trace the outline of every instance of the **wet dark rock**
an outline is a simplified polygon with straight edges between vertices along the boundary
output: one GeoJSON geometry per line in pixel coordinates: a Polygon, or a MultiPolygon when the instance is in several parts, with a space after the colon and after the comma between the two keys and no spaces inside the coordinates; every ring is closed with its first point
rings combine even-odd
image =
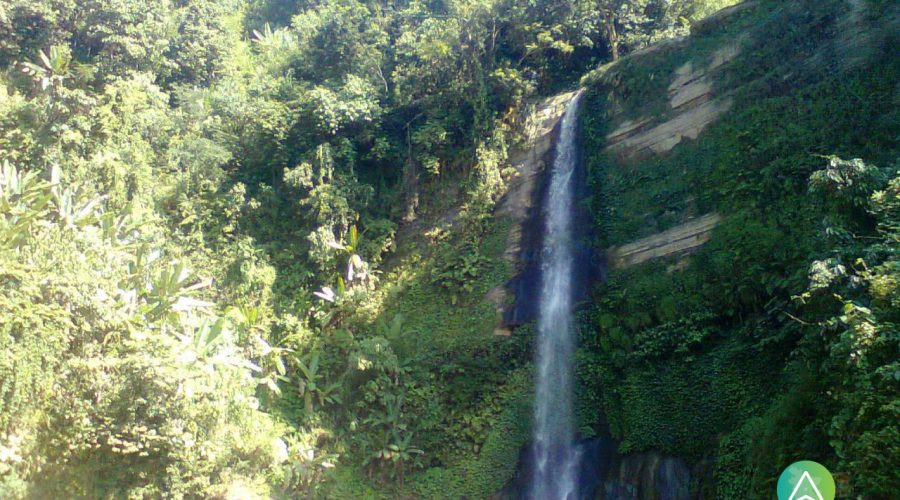
{"type": "Polygon", "coordinates": [[[690,498],[690,483],[691,477],[689,469],[682,459],[666,457],[654,452],[643,453],[628,455],[621,460],[618,467],[618,473],[607,477],[604,482],[602,491],[598,491],[595,498],[607,500],[640,499],[677,500],[690,498]]]}
{"type": "MultiPolygon", "coordinates": [[[[542,209],[548,188],[548,176],[543,172],[535,189],[533,202],[526,218],[521,225],[521,238],[519,259],[520,271],[507,284],[507,288],[514,298],[514,302],[504,313],[503,321],[505,326],[515,327],[537,320],[542,273],[541,268],[541,255],[543,227],[545,223],[545,215],[542,209]]],[[[573,277],[573,302],[577,304],[588,299],[591,285],[596,282],[605,279],[607,266],[605,252],[599,252],[593,246],[593,224],[589,206],[585,202],[591,194],[583,161],[580,156],[576,158],[572,214],[572,232],[575,241],[573,249],[576,273],[573,277]]],[[[554,145],[544,153],[544,163],[551,164],[555,153],[555,139],[554,145]]],[[[550,135],[554,140],[558,134],[558,123],[550,135]]]]}
{"type": "MultiPolygon", "coordinates": [[[[691,470],[682,459],[665,456],[656,452],[635,453],[623,456],[617,453],[617,443],[607,438],[596,437],[579,441],[576,445],[580,458],[577,492],[570,496],[570,500],[685,500],[696,497],[691,494],[691,470]]],[[[532,500],[528,493],[529,481],[532,475],[532,446],[528,443],[520,450],[516,474],[494,498],[498,500],[532,500]]]]}

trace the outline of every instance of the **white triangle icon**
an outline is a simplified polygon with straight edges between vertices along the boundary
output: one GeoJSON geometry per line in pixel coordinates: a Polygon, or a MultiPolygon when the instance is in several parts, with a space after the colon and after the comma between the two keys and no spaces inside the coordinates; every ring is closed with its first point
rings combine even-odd
{"type": "Polygon", "coordinates": [[[810,476],[808,471],[804,471],[800,479],[794,488],[788,500],[824,500],[824,499],[817,487],[817,486],[810,476]],[[804,494],[801,496],[797,497],[800,487],[806,482],[812,489],[816,496],[817,497],[813,497],[808,494],[804,494]]]}

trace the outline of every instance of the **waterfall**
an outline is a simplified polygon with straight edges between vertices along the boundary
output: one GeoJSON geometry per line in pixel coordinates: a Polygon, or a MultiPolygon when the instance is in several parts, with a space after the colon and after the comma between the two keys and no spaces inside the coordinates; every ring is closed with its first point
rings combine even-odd
{"type": "Polygon", "coordinates": [[[572,405],[575,343],[572,313],[574,247],[572,229],[573,197],[573,180],[577,158],[576,145],[576,127],[580,91],[568,104],[561,122],[554,161],[550,175],[550,182],[543,209],[545,222],[541,258],[542,279],[540,292],[536,360],[537,368],[533,452],[533,474],[529,497],[542,500],[560,500],[577,495],[578,454],[574,446],[573,413],[572,405]]]}

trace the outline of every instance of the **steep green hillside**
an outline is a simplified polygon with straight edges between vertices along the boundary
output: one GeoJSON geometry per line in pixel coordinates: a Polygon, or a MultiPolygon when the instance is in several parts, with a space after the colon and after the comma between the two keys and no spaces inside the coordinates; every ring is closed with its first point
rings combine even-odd
{"type": "Polygon", "coordinates": [[[771,498],[779,472],[796,459],[818,460],[835,472],[843,495],[887,498],[900,486],[898,435],[898,277],[898,106],[897,8],[888,2],[761,2],[699,26],[692,38],[628,58],[589,75],[583,112],[585,148],[594,194],[592,202],[600,247],[616,247],[672,228],[699,215],[717,212],[722,218],[708,242],[687,259],[682,252],[611,270],[608,282],[598,286],[584,324],[582,382],[625,452],[656,449],[692,460],[700,476],[694,488],[717,498],[771,498]],[[650,117],[653,123],[674,123],[679,115],[674,80],[708,65],[710,104],[731,105],[694,140],[684,139],[668,153],[650,154],[610,146],[614,125],[650,117]]]}

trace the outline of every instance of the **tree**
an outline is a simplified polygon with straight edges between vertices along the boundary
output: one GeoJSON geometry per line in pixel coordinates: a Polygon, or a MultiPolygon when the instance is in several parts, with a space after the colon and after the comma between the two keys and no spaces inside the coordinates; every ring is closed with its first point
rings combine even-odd
{"type": "Polygon", "coordinates": [[[212,486],[203,479],[214,473],[252,483],[273,463],[272,442],[281,434],[271,417],[259,411],[255,396],[259,367],[250,361],[234,330],[207,295],[209,282],[195,278],[183,264],[162,258],[145,220],[126,210],[104,210],[103,198],[66,183],[64,173],[54,169],[47,180],[5,162],[0,171],[0,264],[4,278],[0,304],[0,379],[3,383],[0,448],[4,450],[0,490],[15,497],[28,495],[65,497],[105,491],[142,496],[201,492],[212,497],[231,485],[212,486]],[[211,453],[204,459],[198,450],[211,453]],[[244,464],[253,464],[248,475],[244,464]],[[84,479],[104,477],[102,482],[84,479]]]}
{"type": "Polygon", "coordinates": [[[877,496],[889,495],[895,483],[898,465],[898,432],[894,423],[900,400],[900,386],[897,381],[900,346],[900,263],[896,250],[900,235],[900,177],[895,166],[891,180],[886,179],[886,171],[865,163],[861,159],[844,160],[830,155],[826,167],[810,176],[810,192],[826,200],[832,216],[828,234],[837,236],[832,258],[813,262],[809,270],[810,286],[798,299],[810,313],[825,312],[816,334],[826,342],[825,372],[831,412],[827,433],[842,466],[866,494],[877,496]],[[851,208],[863,208],[875,222],[874,234],[863,234],[871,231],[869,223],[851,208]]]}
{"type": "Polygon", "coordinates": [[[597,0],[596,4],[600,22],[600,28],[612,59],[619,60],[623,49],[634,50],[661,39],[686,34],[688,29],[688,20],[696,8],[693,2],[686,0],[597,0]]]}

